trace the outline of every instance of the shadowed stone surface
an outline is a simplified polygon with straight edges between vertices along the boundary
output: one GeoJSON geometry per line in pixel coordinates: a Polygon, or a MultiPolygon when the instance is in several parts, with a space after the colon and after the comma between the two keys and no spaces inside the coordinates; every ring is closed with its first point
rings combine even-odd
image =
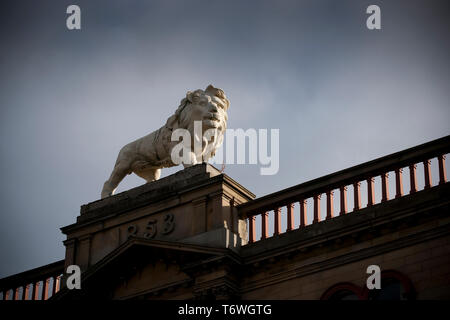
{"type": "Polygon", "coordinates": [[[152,202],[157,202],[186,191],[193,186],[208,182],[210,178],[220,175],[220,171],[214,167],[206,163],[202,163],[185,169],[163,178],[123,192],[116,195],[92,202],[81,206],[80,216],[77,218],[77,222],[83,222],[100,217],[104,215],[115,214],[133,209],[152,202]]]}

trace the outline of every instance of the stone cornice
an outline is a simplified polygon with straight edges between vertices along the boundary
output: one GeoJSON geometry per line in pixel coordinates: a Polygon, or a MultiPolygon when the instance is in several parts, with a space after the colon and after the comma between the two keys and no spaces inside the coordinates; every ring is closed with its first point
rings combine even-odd
{"type": "MultiPolygon", "coordinates": [[[[245,199],[250,200],[256,196],[225,174],[220,174],[211,176],[205,173],[189,176],[189,183],[181,179],[179,183],[172,183],[169,188],[166,181],[162,185],[168,188],[157,189],[159,180],[127,191],[103,200],[96,201],[83,206],[82,205],[81,214],[78,218],[78,222],[61,228],[61,231],[66,234],[93,224],[97,224],[125,213],[151,205],[156,207],[160,204],[164,204],[152,214],[173,208],[181,204],[178,200],[182,195],[197,189],[204,188],[213,185],[220,185],[224,184],[236,191],[245,199]],[[167,203],[173,202],[172,206],[167,203]]],[[[226,198],[230,198],[226,191],[222,193],[226,198]]],[[[209,169],[210,165],[200,165],[209,169]]]]}

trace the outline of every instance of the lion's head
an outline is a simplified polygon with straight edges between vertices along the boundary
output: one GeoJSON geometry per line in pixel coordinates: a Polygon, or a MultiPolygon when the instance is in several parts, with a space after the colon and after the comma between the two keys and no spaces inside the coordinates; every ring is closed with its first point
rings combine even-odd
{"type": "Polygon", "coordinates": [[[203,125],[203,131],[212,128],[216,128],[220,131],[224,131],[226,128],[226,123],[228,118],[227,113],[229,106],[229,101],[222,90],[209,85],[204,91],[200,89],[195,91],[188,91],[185,98],[182,99],[180,105],[175,113],[178,119],[178,126],[182,128],[188,128],[192,125],[193,121],[202,121],[203,125]]]}
{"type": "MultiPolygon", "coordinates": [[[[204,147],[208,146],[208,152],[212,157],[216,150],[221,144],[223,140],[223,136],[227,127],[227,111],[229,107],[229,101],[226,97],[224,91],[210,85],[204,90],[188,91],[185,98],[182,99],[178,108],[173,116],[168,119],[166,126],[172,130],[180,128],[186,129],[191,133],[191,137],[194,137],[194,121],[202,121],[202,136],[209,129],[214,130],[213,137],[205,138],[205,136],[202,137],[204,147]]],[[[202,148],[204,154],[206,149],[202,148]]]]}

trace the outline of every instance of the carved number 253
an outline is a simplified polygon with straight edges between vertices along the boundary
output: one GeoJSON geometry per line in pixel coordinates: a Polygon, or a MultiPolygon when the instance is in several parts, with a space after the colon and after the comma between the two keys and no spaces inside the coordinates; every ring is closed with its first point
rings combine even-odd
{"type": "MultiPolygon", "coordinates": [[[[171,213],[164,215],[163,222],[162,231],[161,233],[165,235],[170,233],[174,230],[175,224],[174,219],[174,215],[171,213]]],[[[157,221],[158,220],[154,219],[148,222],[145,228],[145,231],[143,235],[144,238],[150,239],[155,237],[157,233],[157,221]]],[[[127,229],[128,237],[131,236],[136,236],[138,232],[138,227],[135,225],[130,225],[127,229]]]]}

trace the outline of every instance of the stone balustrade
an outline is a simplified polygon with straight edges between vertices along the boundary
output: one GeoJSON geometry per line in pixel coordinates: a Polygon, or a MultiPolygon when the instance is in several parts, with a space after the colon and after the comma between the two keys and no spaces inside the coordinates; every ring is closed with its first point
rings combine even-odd
{"type": "Polygon", "coordinates": [[[450,150],[450,136],[433,141],[362,164],[289,188],[268,195],[240,205],[238,209],[240,218],[247,220],[248,229],[248,244],[300,228],[308,226],[307,215],[308,202],[313,213],[310,225],[334,218],[337,214],[344,215],[353,212],[363,213],[364,208],[375,206],[394,199],[419,193],[418,175],[417,171],[419,163],[423,170],[422,180],[423,189],[427,189],[447,183],[445,159],[450,150]],[[433,186],[431,162],[435,159],[437,163],[438,178],[433,186]],[[409,175],[409,188],[406,194],[404,190],[405,183],[403,177],[407,171],[409,175]],[[390,194],[389,181],[395,185],[394,194],[390,194]],[[380,190],[376,190],[375,181],[379,176],[380,190]],[[366,197],[360,193],[363,183],[366,191],[366,197]],[[299,224],[294,224],[296,212],[299,216],[299,224]],[[350,211],[348,198],[352,196],[352,208],[350,211]],[[339,200],[339,207],[335,207],[335,195],[339,200]],[[365,198],[366,206],[362,207],[362,195],[365,198]],[[260,236],[257,238],[257,227],[260,228],[260,236]],[[379,201],[376,200],[376,192],[380,194],[379,201]],[[326,208],[321,209],[321,202],[325,202],[322,206],[326,208]],[[281,229],[282,223],[286,227],[281,229]]]}
{"type": "MultiPolygon", "coordinates": [[[[356,237],[355,230],[373,230],[378,222],[374,220],[374,216],[383,214],[384,224],[392,224],[392,214],[414,211],[416,215],[422,217],[421,207],[436,208],[436,201],[448,205],[448,188],[445,159],[450,151],[450,135],[430,142],[365,163],[255,199],[252,193],[216,169],[204,164],[192,167],[157,181],[108,198],[84,205],[76,223],[62,228],[63,232],[68,235],[66,258],[48,265],[0,279],[0,300],[47,300],[60,291],[56,299],[68,292],[61,284],[65,265],[79,264],[84,272],[92,273],[102,267],[104,261],[120,253],[136,237],[152,248],[174,250],[172,246],[203,246],[206,242],[212,248],[230,249],[233,254],[243,254],[245,263],[251,263],[256,267],[261,254],[272,255],[275,249],[279,254],[288,244],[298,246],[299,239],[307,240],[311,246],[320,245],[327,241],[330,233],[339,234],[339,230],[356,237]],[[158,232],[150,233],[154,224],[159,221],[158,232]],[[175,225],[164,222],[176,220],[175,225]]],[[[303,242],[301,250],[309,250],[303,242]]]]}
{"type": "Polygon", "coordinates": [[[0,300],[46,300],[48,299],[59,291],[61,287],[61,279],[64,269],[64,259],[47,265],[17,274],[11,276],[6,278],[0,279],[0,300]]]}

